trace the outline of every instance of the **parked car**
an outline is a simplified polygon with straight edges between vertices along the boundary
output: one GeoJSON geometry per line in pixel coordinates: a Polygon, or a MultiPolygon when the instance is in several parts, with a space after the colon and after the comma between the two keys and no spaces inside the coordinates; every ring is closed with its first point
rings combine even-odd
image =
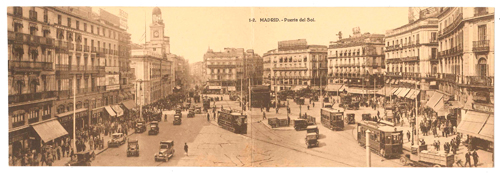
{"type": "Polygon", "coordinates": [[[294,124],[294,127],[296,131],[303,130],[307,128],[308,127],[308,123],[307,120],[303,119],[295,119],[293,120],[294,124]]]}
{"type": "Polygon", "coordinates": [[[123,144],[125,144],[126,140],[126,138],[124,134],[122,133],[115,133],[113,134],[112,135],[112,139],[110,140],[108,140],[108,147],[117,147],[123,144]]]}
{"type": "Polygon", "coordinates": [[[317,137],[315,133],[309,133],[307,134],[306,135],[305,141],[307,148],[313,147],[315,147],[319,146],[318,138],[317,137]]]}
{"type": "Polygon", "coordinates": [[[310,133],[314,133],[316,136],[316,138],[319,138],[319,130],[317,125],[309,125],[311,126],[307,126],[306,130],[308,134],[310,133]]]}
{"type": "Polygon", "coordinates": [[[173,148],[174,144],[174,142],[173,140],[170,140],[166,141],[162,141],[160,142],[159,153],[158,153],[154,155],[155,161],[161,161],[159,160],[168,161],[169,159],[169,158],[173,157],[174,153],[175,153],[175,149],[173,148]]]}
{"type": "Polygon", "coordinates": [[[75,153],[76,158],[73,159],[66,163],[65,166],[91,166],[91,161],[95,159],[95,153],[92,151],[85,151],[83,152],[79,152],[75,153]]]}
{"type": "Polygon", "coordinates": [[[129,140],[128,143],[127,153],[127,157],[132,156],[139,156],[139,145],[138,140],[129,140]]]}
{"type": "Polygon", "coordinates": [[[150,135],[157,135],[159,132],[159,128],[158,121],[152,121],[150,124],[150,129],[148,133],[150,135]]]}
{"type": "Polygon", "coordinates": [[[179,114],[175,114],[174,117],[173,125],[180,125],[182,122],[181,116],[179,114]]]}
{"type": "Polygon", "coordinates": [[[136,133],[141,133],[146,131],[146,126],[144,122],[142,121],[140,121],[136,123],[135,130],[136,133]]]}
{"type": "Polygon", "coordinates": [[[191,118],[195,117],[195,113],[194,109],[190,109],[188,114],[187,117],[190,118],[191,118]]]}

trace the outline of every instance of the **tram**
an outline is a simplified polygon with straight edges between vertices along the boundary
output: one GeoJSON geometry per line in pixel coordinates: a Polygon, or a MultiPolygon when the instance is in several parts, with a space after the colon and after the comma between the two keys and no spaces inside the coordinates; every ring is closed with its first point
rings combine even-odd
{"type": "Polygon", "coordinates": [[[388,126],[371,121],[362,121],[357,123],[357,138],[358,142],[361,146],[366,147],[366,131],[370,129],[370,138],[369,136],[370,149],[377,154],[385,158],[399,158],[400,154],[402,154],[403,138],[403,131],[393,127],[388,126]]]}
{"type": "Polygon", "coordinates": [[[220,110],[222,111],[217,111],[219,112],[219,116],[217,121],[219,126],[224,129],[228,130],[235,133],[242,134],[246,134],[247,132],[247,116],[242,114],[241,112],[225,109],[220,110]]]}
{"type": "Polygon", "coordinates": [[[342,130],[344,129],[344,125],[343,116],[344,113],[337,110],[334,110],[330,108],[321,108],[321,122],[323,126],[329,129],[334,130],[342,130]]]}

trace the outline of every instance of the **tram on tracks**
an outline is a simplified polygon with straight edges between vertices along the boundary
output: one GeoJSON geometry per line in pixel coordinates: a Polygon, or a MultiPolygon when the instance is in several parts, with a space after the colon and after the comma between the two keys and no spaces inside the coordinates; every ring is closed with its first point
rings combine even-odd
{"type": "Polygon", "coordinates": [[[343,130],[344,128],[343,112],[329,108],[321,108],[321,122],[323,126],[329,129],[334,130],[343,130]]]}
{"type": "Polygon", "coordinates": [[[218,110],[219,116],[217,119],[218,125],[222,128],[238,134],[246,134],[247,132],[247,116],[242,114],[242,112],[235,111],[227,109],[221,109],[223,110],[219,111],[218,110]]]}
{"type": "Polygon", "coordinates": [[[385,158],[399,158],[400,154],[402,154],[403,146],[403,131],[396,128],[375,122],[371,121],[362,121],[357,123],[357,136],[358,144],[366,148],[366,131],[370,129],[370,135],[369,139],[370,147],[371,151],[385,158]]]}

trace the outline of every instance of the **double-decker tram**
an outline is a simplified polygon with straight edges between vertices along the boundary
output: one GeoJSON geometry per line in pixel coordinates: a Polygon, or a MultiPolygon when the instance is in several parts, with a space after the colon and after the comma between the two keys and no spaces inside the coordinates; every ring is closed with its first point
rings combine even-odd
{"type": "Polygon", "coordinates": [[[218,111],[219,115],[217,122],[218,122],[218,125],[224,129],[228,130],[235,133],[242,134],[246,134],[247,132],[247,116],[242,114],[241,112],[225,109],[220,110],[222,111],[218,111]]]}
{"type": "Polygon", "coordinates": [[[398,130],[394,127],[388,126],[371,121],[362,121],[357,124],[357,136],[358,144],[366,148],[366,131],[368,130],[370,131],[369,136],[370,150],[385,158],[398,158],[402,154],[403,136],[403,130],[398,130]]]}
{"type": "Polygon", "coordinates": [[[342,130],[344,129],[343,112],[337,111],[339,110],[335,110],[328,108],[321,108],[321,122],[323,126],[329,129],[334,130],[342,130]]]}

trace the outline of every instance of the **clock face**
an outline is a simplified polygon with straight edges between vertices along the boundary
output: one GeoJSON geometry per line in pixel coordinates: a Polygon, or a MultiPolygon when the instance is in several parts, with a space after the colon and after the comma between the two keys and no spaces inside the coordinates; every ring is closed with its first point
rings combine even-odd
{"type": "Polygon", "coordinates": [[[158,37],[159,36],[159,32],[157,31],[155,31],[154,34],[155,37],[158,37]]]}

